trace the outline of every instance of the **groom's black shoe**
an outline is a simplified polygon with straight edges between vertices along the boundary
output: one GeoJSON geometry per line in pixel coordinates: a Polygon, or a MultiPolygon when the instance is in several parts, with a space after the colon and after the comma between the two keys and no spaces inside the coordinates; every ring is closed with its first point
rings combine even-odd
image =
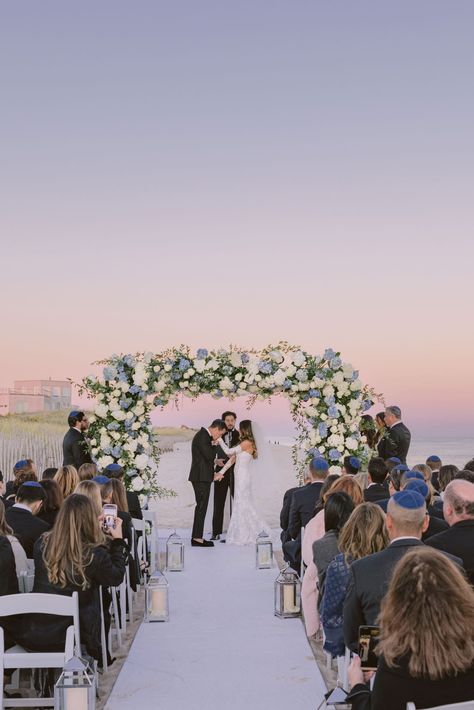
{"type": "Polygon", "coordinates": [[[211,541],[203,540],[202,542],[192,539],[191,542],[191,546],[204,547],[213,547],[214,543],[211,541]]]}
{"type": "Polygon", "coordinates": [[[216,541],[221,539],[221,535],[220,534],[216,534],[211,537],[211,541],[216,541]]]}

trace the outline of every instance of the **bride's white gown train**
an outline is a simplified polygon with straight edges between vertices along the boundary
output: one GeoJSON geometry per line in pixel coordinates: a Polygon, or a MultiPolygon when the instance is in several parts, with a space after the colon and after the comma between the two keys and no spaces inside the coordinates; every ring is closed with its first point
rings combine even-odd
{"type": "Polygon", "coordinates": [[[234,471],[234,496],[232,508],[232,514],[226,537],[226,544],[245,545],[255,543],[257,537],[263,530],[271,536],[271,530],[261,518],[253,502],[252,487],[252,468],[253,458],[251,454],[242,450],[241,445],[230,449],[223,442],[219,442],[226,455],[230,457],[235,455],[236,459],[234,471]]]}

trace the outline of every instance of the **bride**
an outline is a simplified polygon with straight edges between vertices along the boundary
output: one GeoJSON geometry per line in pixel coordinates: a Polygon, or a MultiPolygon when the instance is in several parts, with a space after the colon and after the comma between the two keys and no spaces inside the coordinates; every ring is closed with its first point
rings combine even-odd
{"type": "Polygon", "coordinates": [[[255,473],[256,468],[255,464],[258,457],[257,445],[251,420],[242,420],[239,427],[240,437],[240,444],[230,449],[221,438],[218,442],[225,454],[230,457],[223,469],[219,472],[218,481],[222,479],[227,469],[235,463],[234,476],[234,500],[231,518],[226,538],[226,542],[230,544],[243,545],[254,543],[258,535],[263,531],[270,535],[271,531],[259,516],[253,501],[252,490],[252,477],[255,473]]]}

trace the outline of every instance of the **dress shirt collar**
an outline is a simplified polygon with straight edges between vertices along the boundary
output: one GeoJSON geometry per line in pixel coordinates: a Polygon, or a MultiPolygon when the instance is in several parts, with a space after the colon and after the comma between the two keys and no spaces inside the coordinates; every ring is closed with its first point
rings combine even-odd
{"type": "Polygon", "coordinates": [[[397,421],[392,425],[388,428],[391,429],[392,429],[396,426],[403,423],[402,422],[400,419],[399,421],[397,421]]]}
{"type": "Polygon", "coordinates": [[[25,504],[20,503],[16,503],[11,507],[28,511],[29,513],[33,513],[32,512],[29,507],[25,504]]]}
{"type": "Polygon", "coordinates": [[[419,542],[420,542],[420,538],[413,536],[400,536],[390,541],[390,546],[394,543],[399,541],[410,540],[415,540],[419,542]]]}

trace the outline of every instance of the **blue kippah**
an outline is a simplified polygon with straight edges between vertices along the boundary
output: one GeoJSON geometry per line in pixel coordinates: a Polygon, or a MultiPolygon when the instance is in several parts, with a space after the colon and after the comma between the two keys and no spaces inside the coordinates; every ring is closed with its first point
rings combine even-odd
{"type": "Polygon", "coordinates": [[[322,457],[316,457],[312,459],[311,464],[310,464],[312,469],[316,471],[326,471],[329,469],[329,465],[326,460],[322,457]]]}
{"type": "Polygon", "coordinates": [[[429,492],[429,489],[426,483],[416,478],[411,480],[405,487],[404,490],[409,490],[416,491],[426,499],[429,492]]]}
{"type": "Polygon", "coordinates": [[[41,484],[39,482],[35,481],[27,481],[23,483],[22,486],[34,487],[39,488],[43,488],[41,484]]]}
{"type": "Polygon", "coordinates": [[[440,463],[441,463],[441,460],[439,456],[435,455],[432,455],[427,458],[427,462],[440,463]]]}
{"type": "Polygon", "coordinates": [[[360,467],[360,460],[356,457],[355,456],[351,456],[349,459],[349,464],[354,468],[359,469],[360,467]]]}
{"type": "Polygon", "coordinates": [[[69,413],[69,417],[77,417],[79,413],[79,411],[78,410],[74,410],[69,413]]]}
{"type": "Polygon", "coordinates": [[[404,473],[402,472],[407,472],[409,471],[409,467],[405,464],[401,464],[401,463],[394,467],[393,471],[398,471],[404,473]]]}
{"type": "Polygon", "coordinates": [[[14,470],[20,469],[28,465],[28,461],[26,460],[19,460],[14,466],[14,470]]]}
{"type": "Polygon", "coordinates": [[[98,475],[92,478],[93,481],[100,485],[108,484],[110,479],[106,476],[102,475],[98,475]]]}
{"type": "Polygon", "coordinates": [[[418,492],[413,490],[406,490],[395,493],[392,499],[394,500],[396,504],[403,508],[408,509],[414,510],[422,508],[425,504],[425,500],[423,496],[418,492]]]}
{"type": "Polygon", "coordinates": [[[104,470],[107,471],[115,471],[122,470],[122,466],[116,463],[112,463],[112,464],[107,465],[104,470]]]}
{"type": "Polygon", "coordinates": [[[422,473],[418,471],[408,470],[405,474],[405,480],[412,479],[417,479],[424,482],[424,477],[422,473]]]}
{"type": "Polygon", "coordinates": [[[397,464],[401,464],[402,463],[400,459],[397,457],[390,457],[388,460],[389,462],[397,464]]]}

